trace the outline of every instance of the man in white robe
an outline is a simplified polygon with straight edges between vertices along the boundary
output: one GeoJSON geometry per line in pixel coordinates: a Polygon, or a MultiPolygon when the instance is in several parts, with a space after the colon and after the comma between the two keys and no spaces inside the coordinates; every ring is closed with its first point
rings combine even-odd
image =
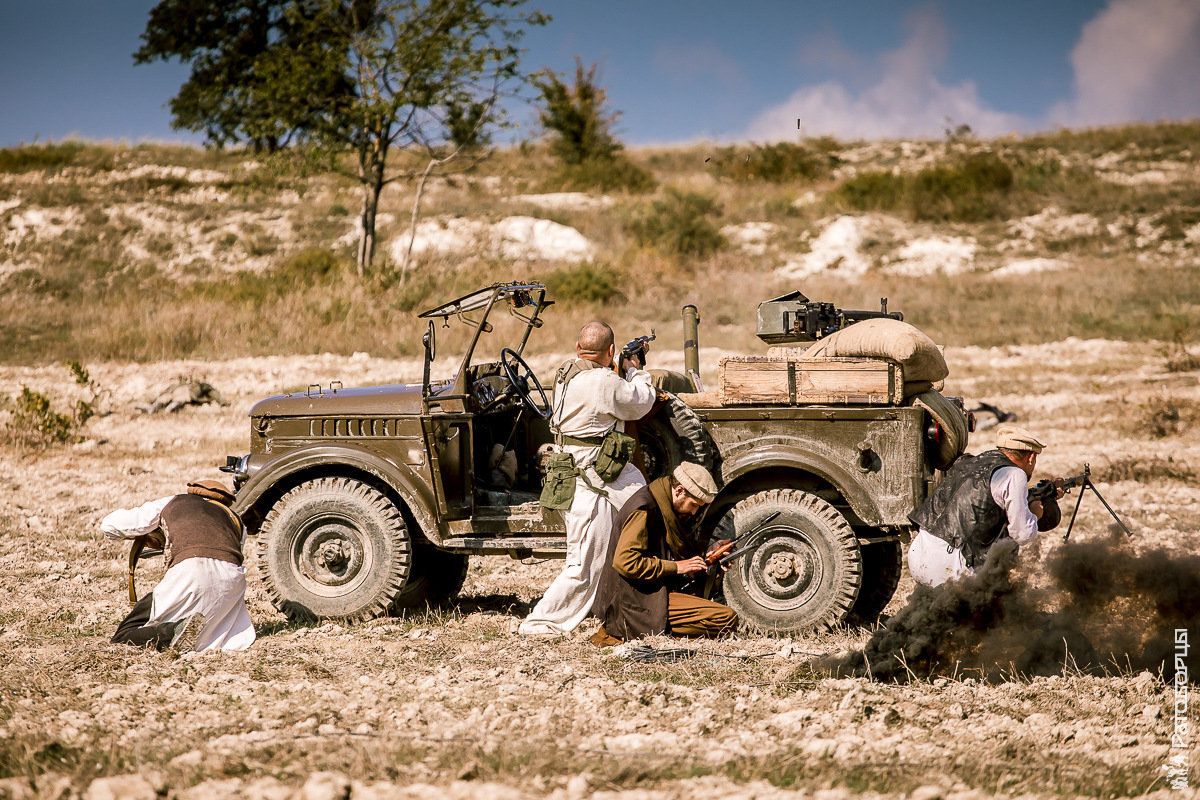
{"type": "Polygon", "coordinates": [[[218,481],[189,482],[186,494],[164,497],[135,508],[114,511],[101,520],[101,531],[111,539],[136,539],[144,536],[163,548],[168,570],[152,592],[143,597],[121,624],[111,641],[159,649],[194,650],[220,649],[241,650],[248,648],[256,637],[245,603],[246,580],[242,554],[246,528],[229,507],[235,496],[218,481]]]}
{"type": "MultiPolygon", "coordinates": [[[[575,480],[575,492],[570,506],[564,513],[567,536],[567,551],[564,567],[518,630],[524,634],[565,634],[576,628],[589,613],[600,582],[616,512],[647,482],[636,466],[628,463],[613,481],[605,483],[594,470],[600,446],[564,443],[561,450],[570,454],[581,473],[575,480]]],[[[600,438],[618,426],[623,431],[625,421],[640,419],[652,409],[657,395],[648,372],[643,369],[644,361],[622,362],[620,375],[612,369],[615,349],[613,330],[604,322],[592,322],[582,328],[576,345],[575,373],[564,383],[555,381],[552,424],[559,433],[574,440],[600,438]]]]}

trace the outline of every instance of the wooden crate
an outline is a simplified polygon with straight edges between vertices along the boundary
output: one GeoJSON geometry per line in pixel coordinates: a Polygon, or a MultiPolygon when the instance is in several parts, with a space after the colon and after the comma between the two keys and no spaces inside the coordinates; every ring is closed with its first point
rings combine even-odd
{"type": "Polygon", "coordinates": [[[903,398],[903,375],[898,363],[880,359],[854,358],[835,358],[811,360],[751,356],[725,358],[720,361],[718,384],[722,403],[727,405],[762,404],[854,404],[887,405],[900,403],[903,398]]]}

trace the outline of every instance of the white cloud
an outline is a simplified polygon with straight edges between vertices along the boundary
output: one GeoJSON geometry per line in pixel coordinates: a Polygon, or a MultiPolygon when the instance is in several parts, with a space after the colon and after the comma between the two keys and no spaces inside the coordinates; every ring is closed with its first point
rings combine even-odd
{"type": "Polygon", "coordinates": [[[988,108],[979,96],[975,84],[970,80],[947,86],[934,74],[946,58],[948,33],[942,20],[933,7],[924,7],[909,17],[910,35],[898,49],[883,54],[878,60],[876,79],[858,93],[833,80],[800,88],[785,101],[762,112],[749,123],[742,138],[760,141],[789,139],[797,135],[797,119],[806,135],[830,134],[842,138],[920,137],[941,137],[948,122],[967,124],[979,135],[994,135],[1030,126],[1023,118],[988,108]]]}
{"type": "Polygon", "coordinates": [[[1137,120],[1180,119],[1200,114],[1200,3],[1195,0],[1113,0],[1108,7],[1084,26],[1080,40],[1072,52],[1071,59],[1075,74],[1075,97],[1052,108],[1049,118],[1053,124],[1080,125],[1115,123],[1137,120]]]}
{"type": "Polygon", "coordinates": [[[1188,118],[1200,115],[1200,0],[1114,0],[1084,26],[1070,57],[1074,72],[1074,95],[1035,118],[1001,112],[988,106],[969,79],[948,86],[936,76],[946,57],[947,30],[933,7],[922,7],[907,20],[911,33],[899,48],[879,56],[872,68],[873,77],[861,82],[862,69],[838,41],[824,42],[810,54],[820,62],[834,61],[854,74],[855,89],[841,79],[800,87],[787,100],[756,115],[739,138],[765,142],[796,137],[798,119],[806,135],[830,134],[842,138],[940,137],[948,122],[970,125],[977,134],[988,136],[1060,125],[1077,126],[1188,118]]]}

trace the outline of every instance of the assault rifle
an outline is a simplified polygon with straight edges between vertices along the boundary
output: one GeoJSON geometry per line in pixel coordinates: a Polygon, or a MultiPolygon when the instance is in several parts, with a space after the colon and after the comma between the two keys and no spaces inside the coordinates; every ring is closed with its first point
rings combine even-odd
{"type": "Polygon", "coordinates": [[[1040,481],[1033,487],[1029,489],[1028,500],[1040,502],[1055,496],[1059,487],[1063,489],[1065,494],[1075,487],[1081,487],[1073,512],[1071,521],[1063,538],[1064,544],[1068,541],[1081,504],[1084,493],[1090,488],[1124,532],[1132,538],[1132,533],[1100,493],[1090,477],[1090,465],[1085,464],[1083,473],[1068,478],[1055,480],[1045,479],[1040,481]]]}
{"type": "Polygon", "coordinates": [[[711,597],[717,576],[721,574],[725,567],[734,560],[757,546],[757,542],[739,547],[743,543],[764,529],[779,516],[780,512],[773,512],[748,531],[721,543],[708,552],[704,557],[708,565],[705,574],[705,583],[702,596],[707,599],[711,597]]]}
{"type": "Polygon", "coordinates": [[[651,341],[656,339],[655,331],[651,327],[649,335],[640,336],[630,341],[623,346],[615,363],[613,368],[618,369],[621,362],[626,359],[631,359],[636,356],[641,362],[644,367],[646,363],[646,345],[651,341]]]}

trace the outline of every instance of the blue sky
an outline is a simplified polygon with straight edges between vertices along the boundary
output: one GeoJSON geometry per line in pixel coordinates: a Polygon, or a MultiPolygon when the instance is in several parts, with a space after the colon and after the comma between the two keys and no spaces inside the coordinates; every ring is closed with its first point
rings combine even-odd
{"type": "MultiPolygon", "coordinates": [[[[529,4],[552,13],[554,21],[526,36],[525,67],[571,71],[576,56],[597,69],[613,110],[621,111],[617,132],[630,145],[702,140],[788,140],[798,135],[797,118],[807,135],[828,133],[846,139],[940,134],[947,118],[985,135],[1133,121],[1200,117],[1200,0],[925,0],[855,0],[798,2],[679,0],[559,0],[529,4]]],[[[171,129],[165,105],[188,75],[186,66],[161,63],[134,67],[132,57],[153,0],[0,0],[0,146],[78,135],[88,139],[199,141],[195,136],[171,129]]],[[[514,117],[528,135],[536,132],[532,110],[517,107],[514,117]]]]}

